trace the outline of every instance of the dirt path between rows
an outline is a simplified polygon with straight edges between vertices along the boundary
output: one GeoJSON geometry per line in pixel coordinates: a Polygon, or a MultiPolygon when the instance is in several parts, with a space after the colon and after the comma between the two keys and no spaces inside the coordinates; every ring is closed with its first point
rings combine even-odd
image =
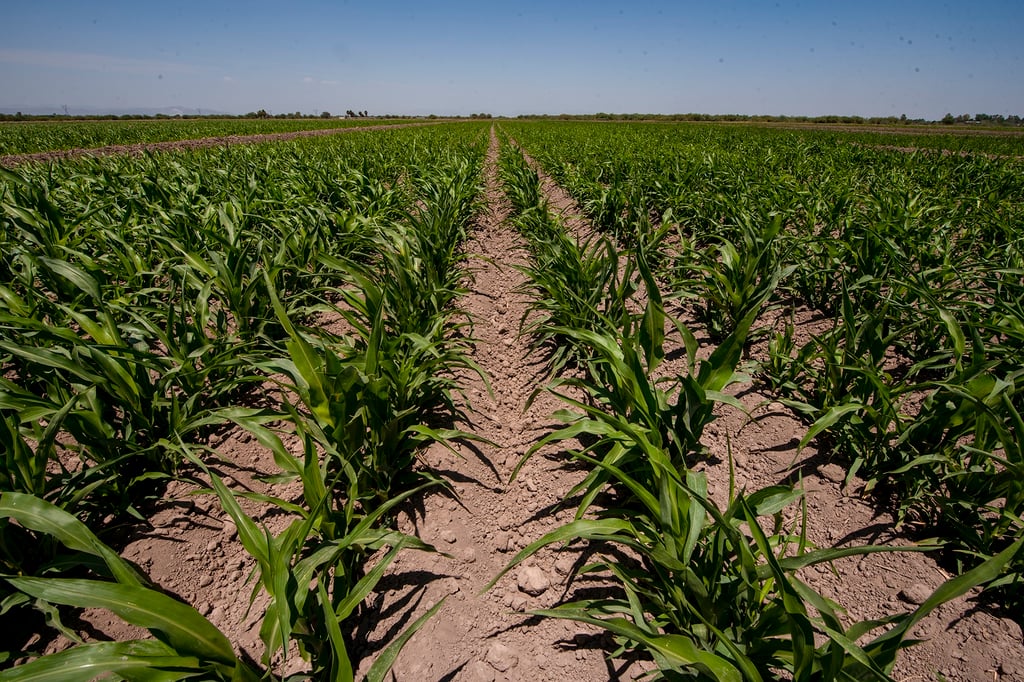
{"type": "MultiPolygon", "coordinates": [[[[544,381],[543,357],[530,351],[528,340],[518,337],[519,324],[529,305],[529,295],[520,291],[526,278],[514,268],[527,259],[521,238],[507,222],[509,208],[497,179],[498,141],[492,133],[485,169],[487,206],[466,248],[474,260],[470,292],[461,303],[474,319],[475,360],[491,377],[493,397],[477,377],[465,377],[466,395],[475,412],[467,429],[494,444],[480,444],[477,453],[462,447],[462,460],[440,446],[427,452],[426,463],[450,479],[460,501],[438,495],[428,496],[415,519],[405,519],[400,530],[416,532],[452,557],[406,552],[379,591],[382,611],[420,598],[416,612],[396,615],[377,624],[373,636],[385,638],[399,620],[408,621],[447,594],[447,604],[408,644],[393,668],[396,680],[534,681],[555,679],[602,680],[619,675],[605,659],[606,638],[599,632],[571,622],[533,618],[522,611],[548,607],[565,597],[565,580],[580,550],[545,551],[501,579],[490,592],[480,592],[522,546],[572,519],[573,509],[551,509],[585,473],[554,452],[541,453],[527,462],[514,483],[508,484],[510,473],[526,450],[550,430],[550,416],[561,404],[544,393],[526,410],[527,399],[544,381]]],[[[578,581],[572,590],[595,587],[578,581]]]]}
{"type": "Polygon", "coordinates": [[[169,151],[198,149],[225,145],[246,144],[290,140],[298,138],[341,134],[345,133],[437,125],[441,122],[423,122],[349,127],[251,135],[237,135],[125,145],[115,145],[86,149],[59,150],[25,154],[0,156],[0,166],[10,168],[33,162],[48,162],[65,160],[87,156],[94,157],[121,155],[138,155],[150,151],[169,151]]]}

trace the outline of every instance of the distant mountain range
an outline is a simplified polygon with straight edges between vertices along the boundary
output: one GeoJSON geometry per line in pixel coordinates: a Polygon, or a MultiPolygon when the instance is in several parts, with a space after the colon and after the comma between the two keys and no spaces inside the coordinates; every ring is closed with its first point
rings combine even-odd
{"type": "Polygon", "coordinates": [[[20,112],[26,115],[41,116],[54,114],[75,116],[124,115],[146,115],[150,116],[161,115],[173,116],[180,115],[184,116],[209,115],[232,115],[227,112],[211,109],[202,109],[178,106],[158,107],[125,107],[121,108],[107,107],[92,107],[68,105],[65,112],[65,105],[52,106],[36,106],[28,105],[16,106],[0,105],[0,113],[7,114],[14,114],[20,112]]]}

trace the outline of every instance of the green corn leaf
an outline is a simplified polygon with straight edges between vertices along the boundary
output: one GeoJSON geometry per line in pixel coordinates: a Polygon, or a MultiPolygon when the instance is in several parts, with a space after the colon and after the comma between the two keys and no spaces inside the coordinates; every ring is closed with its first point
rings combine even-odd
{"type": "MultiPolygon", "coordinates": [[[[642,644],[648,649],[663,668],[683,671],[696,668],[719,682],[743,682],[743,674],[727,660],[709,652],[698,649],[692,640],[682,635],[667,634],[657,635],[650,635],[634,624],[622,618],[603,619],[594,617],[584,610],[560,607],[554,609],[531,611],[530,614],[569,619],[594,625],[642,644]]],[[[759,677],[749,682],[760,682],[759,677]]]]}
{"type": "Polygon", "coordinates": [[[69,262],[45,257],[38,258],[50,271],[66,280],[97,302],[102,301],[99,285],[95,278],[90,275],[85,271],[69,262]]]}
{"type": "Polygon", "coordinates": [[[838,422],[845,416],[849,414],[866,408],[859,402],[849,402],[831,407],[827,412],[815,421],[801,440],[798,446],[798,452],[804,448],[814,437],[830,428],[838,422]]]}
{"type": "Polygon", "coordinates": [[[1024,545],[1024,538],[1021,538],[998,554],[993,556],[974,568],[943,583],[906,619],[863,648],[888,672],[894,663],[897,651],[907,645],[902,641],[914,626],[940,605],[964,594],[975,587],[988,583],[999,577],[1005,567],[1021,550],[1024,545]]]}
{"type": "Polygon", "coordinates": [[[961,327],[951,312],[941,307],[938,311],[940,318],[945,326],[950,338],[953,342],[955,356],[958,360],[963,357],[966,347],[966,339],[961,327]]]}
{"type": "Polygon", "coordinates": [[[331,601],[324,584],[324,579],[317,582],[317,592],[323,615],[324,622],[328,637],[333,653],[330,662],[330,667],[328,671],[328,678],[334,682],[352,682],[354,678],[351,661],[349,657],[343,635],[340,628],[339,620],[331,606],[331,601]]]}
{"type": "Polygon", "coordinates": [[[205,670],[198,658],[178,655],[170,647],[156,640],[139,640],[123,642],[99,642],[76,646],[61,652],[41,657],[26,663],[0,672],[0,682],[91,682],[105,675],[116,674],[134,682],[173,682],[195,676],[205,670]]]}
{"type": "Polygon", "coordinates": [[[632,524],[622,519],[604,519],[598,520],[580,519],[569,523],[546,534],[521,550],[480,592],[488,592],[507,572],[544,547],[553,543],[566,542],[576,539],[585,539],[596,540],[615,539],[621,541],[628,537],[633,528],[632,524]]]}
{"type": "Polygon", "coordinates": [[[261,445],[271,451],[276,465],[284,471],[295,476],[301,476],[302,468],[298,459],[289,452],[277,434],[263,425],[263,423],[280,419],[280,415],[268,414],[261,410],[250,408],[231,407],[216,411],[215,416],[226,418],[245,429],[254,436],[261,445]]]}
{"type": "Polygon", "coordinates": [[[35,348],[27,346],[20,346],[4,341],[0,341],[0,349],[21,357],[29,361],[48,368],[60,369],[89,383],[104,384],[104,377],[89,371],[80,363],[61,353],[41,348],[35,348]]]}
{"type": "Polygon", "coordinates": [[[177,653],[223,664],[234,668],[236,661],[231,644],[223,634],[193,608],[161,593],[144,587],[104,582],[95,580],[48,578],[7,578],[8,582],[17,589],[43,601],[81,608],[100,608],[110,610],[130,624],[148,629],[177,653]]]}
{"type": "Polygon", "coordinates": [[[126,561],[94,535],[85,524],[67,512],[35,496],[16,492],[4,492],[0,497],[0,516],[12,518],[28,529],[47,534],[55,538],[70,549],[87,553],[100,558],[106,563],[114,578],[120,583],[127,585],[142,586],[144,582],[142,576],[126,561]]]}
{"type": "Polygon", "coordinates": [[[349,617],[354,610],[370,593],[383,576],[387,568],[398,554],[404,547],[404,543],[400,540],[369,572],[358,581],[339,603],[336,612],[338,619],[343,620],[349,617]]]}

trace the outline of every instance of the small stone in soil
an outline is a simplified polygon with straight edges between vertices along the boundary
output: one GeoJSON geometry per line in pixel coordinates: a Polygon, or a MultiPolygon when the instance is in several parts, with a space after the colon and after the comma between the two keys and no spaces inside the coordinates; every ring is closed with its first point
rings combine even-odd
{"type": "Polygon", "coordinates": [[[446,529],[440,533],[441,539],[450,544],[456,543],[457,538],[456,534],[451,529],[446,529]]]}
{"type": "Polygon", "coordinates": [[[527,566],[521,569],[518,578],[518,586],[521,591],[532,596],[538,596],[544,593],[550,586],[550,582],[548,578],[540,568],[527,566]]]}
{"type": "Polygon", "coordinates": [[[474,661],[467,666],[467,679],[473,682],[495,682],[495,671],[486,663],[482,661],[474,661]]]}
{"type": "Polygon", "coordinates": [[[518,654],[511,648],[499,642],[495,642],[488,650],[485,659],[488,664],[496,670],[500,672],[505,672],[516,666],[519,660],[518,654]]]}
{"type": "Polygon", "coordinates": [[[576,561],[571,556],[563,556],[555,561],[555,568],[558,573],[562,575],[568,574],[572,569],[576,561]]]}
{"type": "Polygon", "coordinates": [[[824,478],[835,483],[843,483],[846,478],[846,472],[839,464],[829,463],[819,469],[819,474],[824,478]]]}
{"type": "Polygon", "coordinates": [[[495,534],[495,539],[494,539],[496,548],[501,552],[507,552],[509,547],[509,534],[505,531],[501,531],[495,534]]]}
{"type": "Polygon", "coordinates": [[[911,604],[919,605],[925,602],[931,594],[932,590],[926,586],[919,583],[914,583],[901,590],[898,594],[899,598],[904,601],[911,604]]]}

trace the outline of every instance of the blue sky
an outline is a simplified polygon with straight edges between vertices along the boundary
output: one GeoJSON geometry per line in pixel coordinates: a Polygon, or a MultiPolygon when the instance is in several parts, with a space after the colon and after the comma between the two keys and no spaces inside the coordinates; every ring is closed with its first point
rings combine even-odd
{"type": "Polygon", "coordinates": [[[809,115],[844,114],[938,118],[947,113],[1024,114],[1024,4],[1020,0],[984,2],[773,2],[537,2],[526,0],[505,4],[458,2],[285,2],[53,0],[7,3],[0,31],[0,107],[61,106],[118,109],[177,106],[240,113],[264,108],[273,113],[368,110],[372,113],[517,115],[523,113],[682,112],[809,115]]]}

